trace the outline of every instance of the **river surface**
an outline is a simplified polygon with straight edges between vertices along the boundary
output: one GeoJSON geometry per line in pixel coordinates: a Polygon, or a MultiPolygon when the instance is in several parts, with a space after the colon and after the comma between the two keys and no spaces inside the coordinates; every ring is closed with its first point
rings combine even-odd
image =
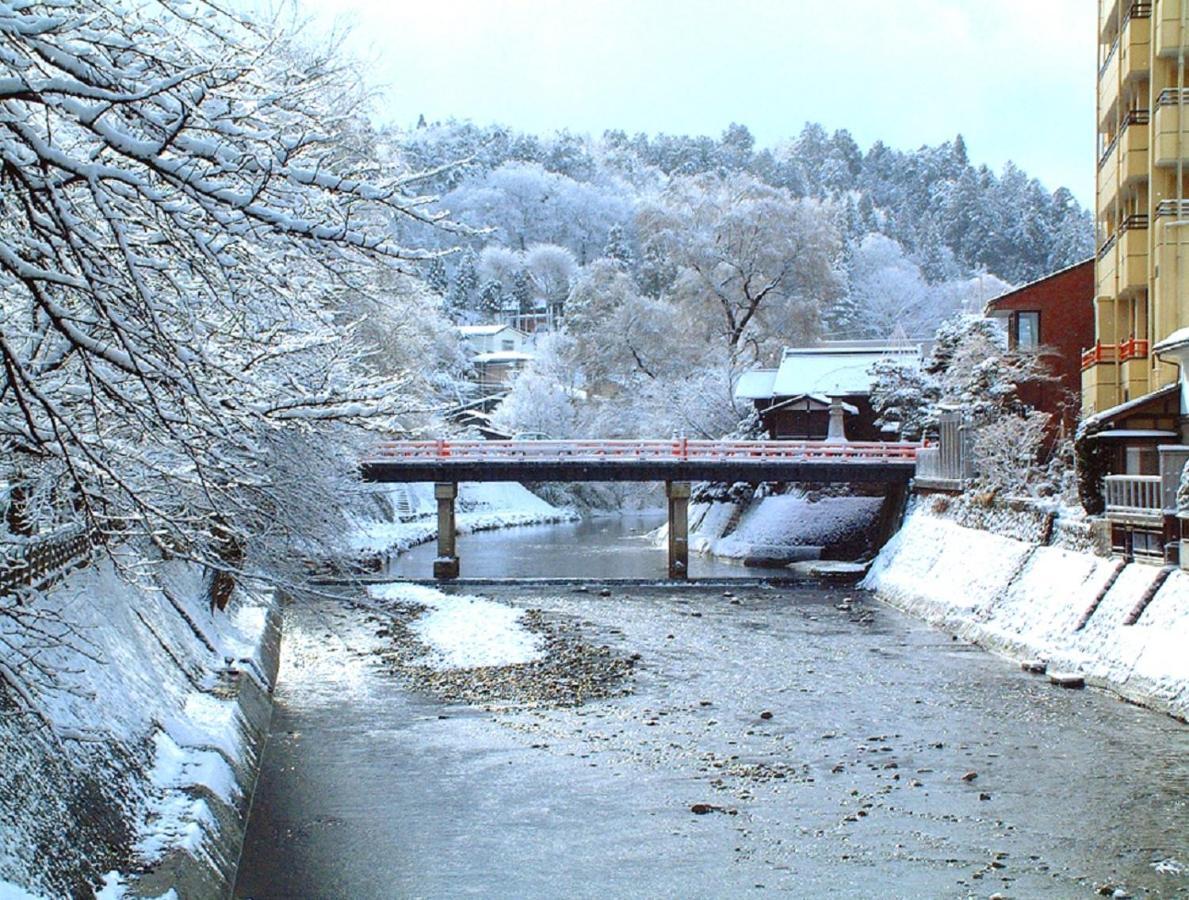
{"type": "MultiPolygon", "coordinates": [[[[561,585],[459,587],[515,606],[538,609],[620,654],[639,656],[629,695],[568,708],[451,705],[409,689],[379,661],[387,638],[378,612],[328,599],[307,599],[288,607],[272,730],[251,817],[236,896],[245,898],[526,897],[738,897],[775,893],[797,897],[1024,897],[1189,896],[1189,727],[1095,691],[1065,691],[846,588],[612,587],[609,597],[561,585]]],[[[642,526],[608,522],[490,532],[459,541],[465,575],[641,575],[663,573],[664,552],[633,536],[642,526]]],[[[433,554],[429,547],[407,556],[420,577],[433,554]]]]}
{"type": "MultiPolygon", "coordinates": [[[[657,547],[650,533],[666,521],[664,512],[620,517],[603,517],[562,524],[521,527],[497,533],[488,532],[460,535],[456,540],[462,577],[548,577],[665,579],[667,575],[667,549],[657,547]]],[[[690,576],[694,578],[750,577],[769,574],[788,576],[788,569],[745,568],[740,564],[691,553],[690,576]]],[[[436,543],[419,545],[394,558],[388,572],[398,578],[431,578],[433,561],[437,554],[436,543]]]]}

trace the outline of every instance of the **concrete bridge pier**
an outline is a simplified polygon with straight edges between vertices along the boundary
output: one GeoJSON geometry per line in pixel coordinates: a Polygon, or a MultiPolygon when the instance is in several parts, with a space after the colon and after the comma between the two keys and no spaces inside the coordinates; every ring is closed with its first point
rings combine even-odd
{"type": "Polygon", "coordinates": [[[456,547],[455,501],[458,490],[457,482],[436,483],[434,491],[438,509],[438,553],[433,565],[433,578],[438,579],[453,579],[458,577],[460,570],[456,547]]]}
{"type": "Polygon", "coordinates": [[[686,579],[688,575],[689,556],[688,547],[688,507],[691,491],[690,482],[666,481],[666,493],[668,500],[668,578],[673,579],[686,579]]]}

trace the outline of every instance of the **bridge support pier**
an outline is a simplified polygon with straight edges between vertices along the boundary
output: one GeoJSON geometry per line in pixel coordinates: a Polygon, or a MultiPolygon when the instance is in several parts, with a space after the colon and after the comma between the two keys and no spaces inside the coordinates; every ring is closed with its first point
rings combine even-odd
{"type": "Polygon", "coordinates": [[[688,507],[691,490],[689,482],[666,481],[666,493],[668,500],[668,578],[673,579],[684,579],[688,577],[689,554],[688,549],[688,507]]]}
{"type": "Polygon", "coordinates": [[[456,547],[455,502],[458,490],[457,482],[436,483],[434,492],[438,508],[438,554],[433,565],[433,578],[438,579],[453,579],[458,577],[460,570],[456,547]]]}

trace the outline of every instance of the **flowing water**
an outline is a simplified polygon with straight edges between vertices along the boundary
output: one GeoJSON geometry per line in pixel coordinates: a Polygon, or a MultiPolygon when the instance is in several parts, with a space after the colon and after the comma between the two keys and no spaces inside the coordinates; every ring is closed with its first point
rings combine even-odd
{"type": "MultiPolygon", "coordinates": [[[[778,893],[798,897],[1091,897],[1117,890],[1135,896],[1189,896],[1189,727],[1094,691],[1064,691],[845,588],[613,586],[609,597],[563,585],[458,587],[579,626],[592,642],[638,658],[631,694],[572,708],[487,708],[445,703],[411,691],[378,660],[387,639],[370,611],[329,600],[308,600],[288,607],[276,706],[236,892],[238,897],[736,897],[778,893]]],[[[492,532],[460,540],[464,576],[661,576],[665,554],[638,535],[653,522],[596,522],[492,532]]],[[[398,564],[423,578],[433,549],[418,548],[398,564]]],[[[703,575],[750,574],[749,570],[701,561],[703,575]]]]}

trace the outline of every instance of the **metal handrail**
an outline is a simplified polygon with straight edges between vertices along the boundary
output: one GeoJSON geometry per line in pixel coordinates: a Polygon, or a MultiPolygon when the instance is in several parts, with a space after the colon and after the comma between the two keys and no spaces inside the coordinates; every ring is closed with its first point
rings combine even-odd
{"type": "Polygon", "coordinates": [[[1189,88],[1182,89],[1170,88],[1164,88],[1157,96],[1156,106],[1178,106],[1189,102],[1189,88]]]}
{"type": "Polygon", "coordinates": [[[1099,250],[1097,256],[1098,260],[1100,260],[1116,245],[1118,234],[1114,232],[1106,241],[1099,250]]]}

